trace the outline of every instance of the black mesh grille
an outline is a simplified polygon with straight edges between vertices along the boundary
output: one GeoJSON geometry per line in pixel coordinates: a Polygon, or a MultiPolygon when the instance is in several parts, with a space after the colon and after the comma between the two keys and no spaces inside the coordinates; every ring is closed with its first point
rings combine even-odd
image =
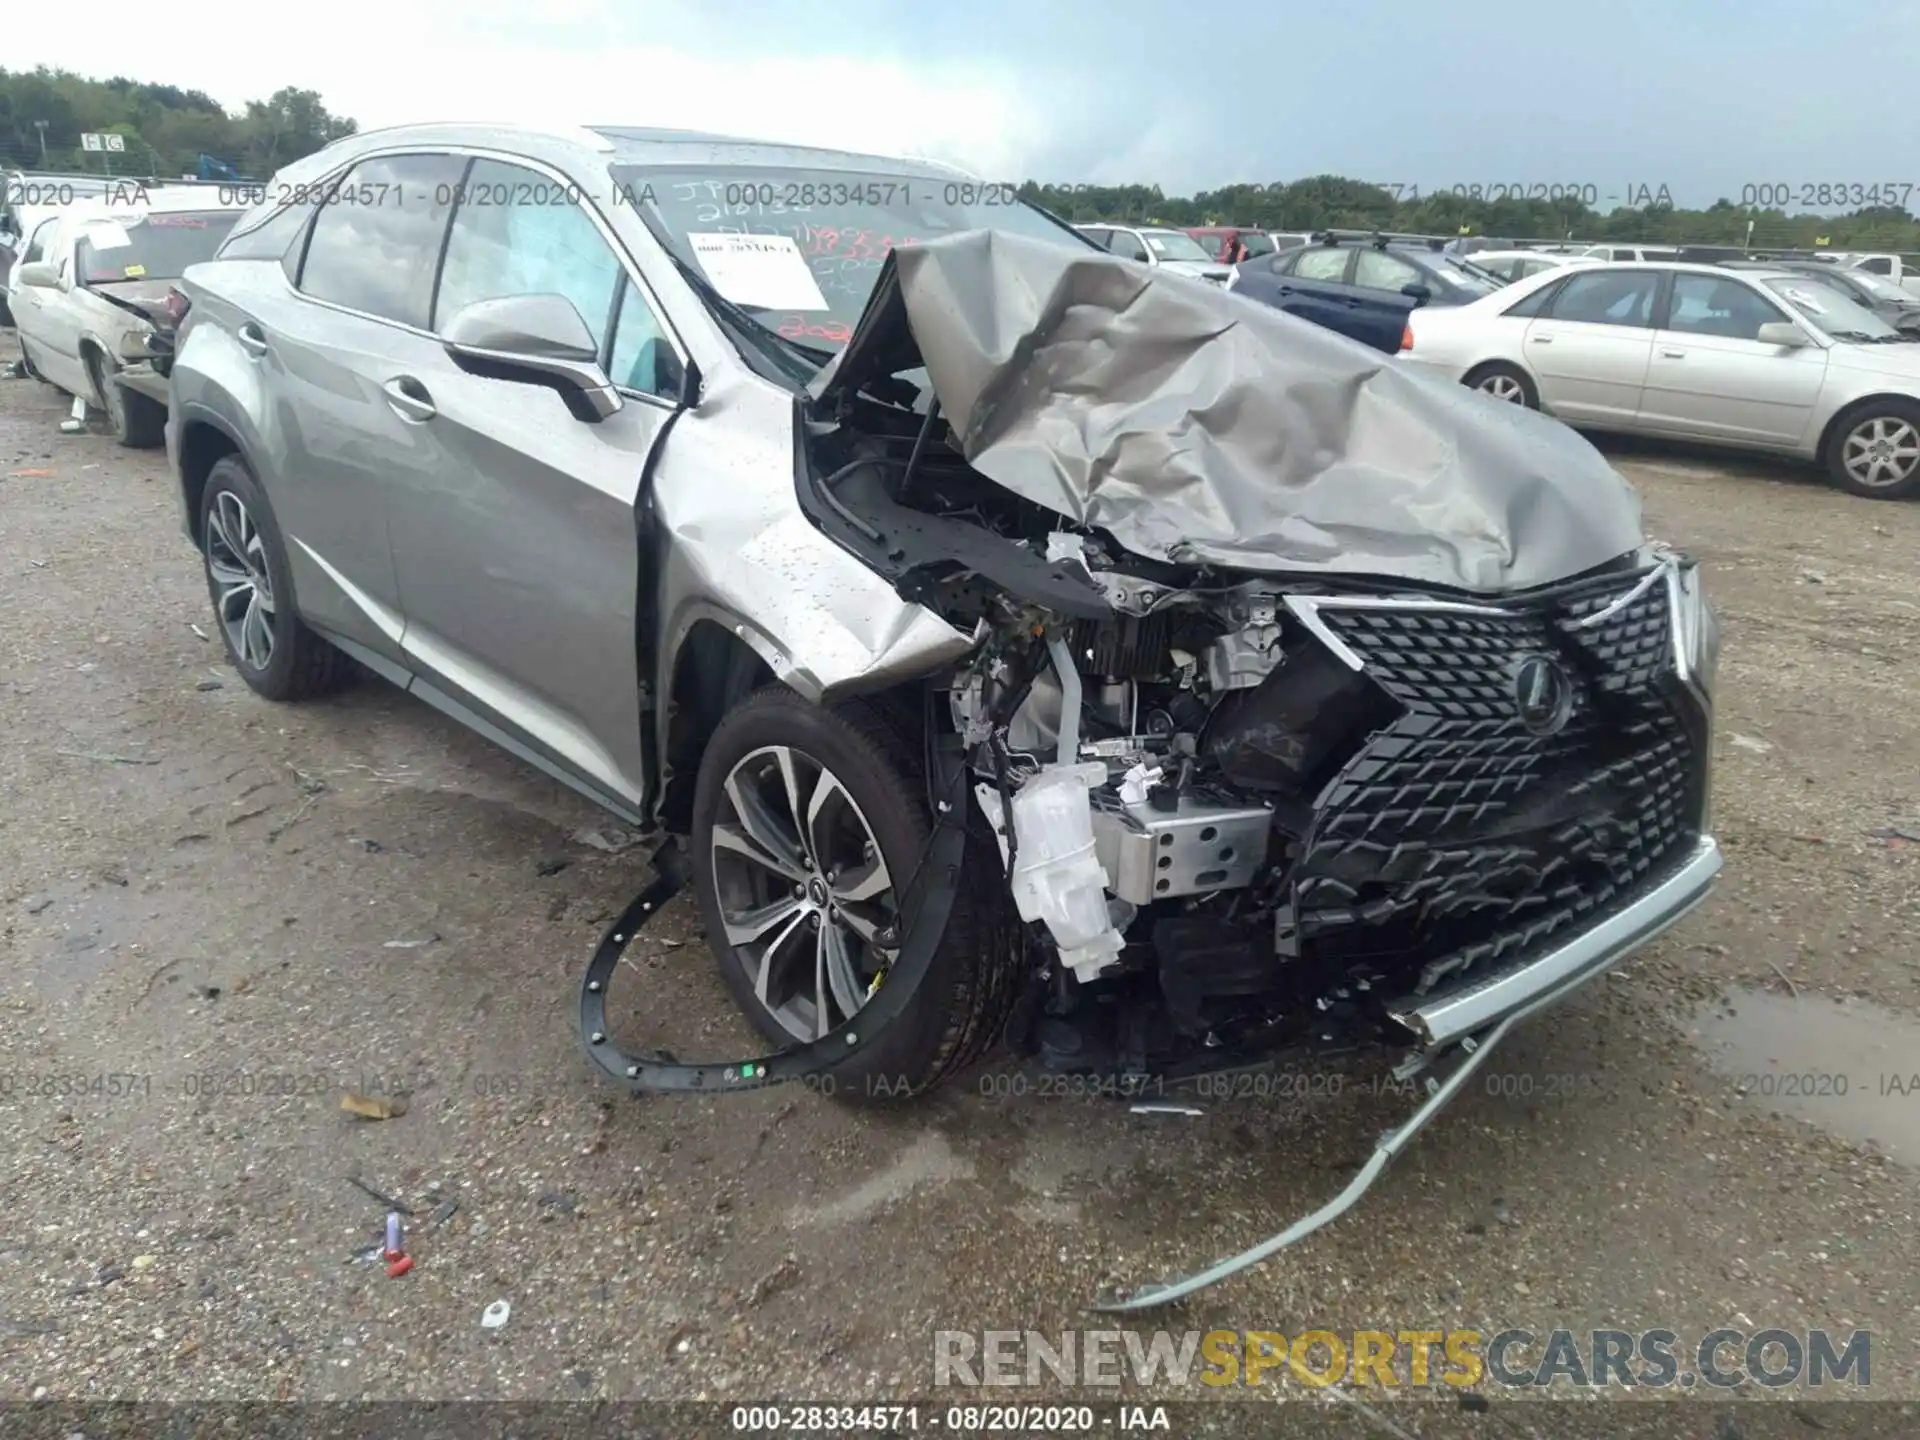
{"type": "Polygon", "coordinates": [[[1660,578],[1634,594],[1640,575],[1503,607],[1498,614],[1407,607],[1321,608],[1320,619],[1367,664],[1365,673],[1404,707],[1397,721],[1375,733],[1322,792],[1295,871],[1293,948],[1302,956],[1422,956],[1417,988],[1521,954],[1549,935],[1619,906],[1667,865],[1697,826],[1704,760],[1673,673],[1666,584],[1660,578]],[[1515,682],[1520,665],[1533,656],[1552,658],[1571,685],[1563,728],[1542,735],[1523,721],[1515,682]],[[1626,600],[1598,623],[1578,624],[1626,600]]]}

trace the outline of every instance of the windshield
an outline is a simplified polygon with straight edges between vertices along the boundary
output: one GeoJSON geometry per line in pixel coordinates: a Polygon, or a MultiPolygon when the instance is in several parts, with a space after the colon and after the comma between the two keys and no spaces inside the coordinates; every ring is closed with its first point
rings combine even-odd
{"type": "Polygon", "coordinates": [[[1250,258],[1275,252],[1276,247],[1270,238],[1258,232],[1243,231],[1240,236],[1241,242],[1250,258]]]}
{"type": "Polygon", "coordinates": [[[172,280],[180,278],[186,268],[211,259],[242,212],[229,210],[123,216],[90,223],[80,236],[76,270],[83,284],[102,284],[140,280],[172,280]]]}
{"type": "Polygon", "coordinates": [[[1838,288],[1810,274],[1767,278],[1762,283],[1787,300],[1823,332],[1836,339],[1875,341],[1905,339],[1904,335],[1867,309],[1859,305],[1838,288]]]}
{"type": "Polygon", "coordinates": [[[631,204],[697,287],[705,287],[749,324],[805,350],[813,366],[823,364],[847,343],[889,252],[898,244],[921,243],[964,231],[986,229],[1013,231],[1083,250],[1092,242],[1017,198],[1011,187],[985,182],[877,172],[740,166],[664,167],[616,166],[616,203],[631,204]]]}
{"type": "Polygon", "coordinates": [[[1144,230],[1139,233],[1155,257],[1164,261],[1212,263],[1216,256],[1204,249],[1190,236],[1182,232],[1161,230],[1144,230]]]}
{"type": "Polygon", "coordinates": [[[1858,269],[1846,269],[1846,278],[1869,294],[1877,298],[1902,303],[1911,303],[1915,298],[1898,285],[1875,273],[1858,269]]]}

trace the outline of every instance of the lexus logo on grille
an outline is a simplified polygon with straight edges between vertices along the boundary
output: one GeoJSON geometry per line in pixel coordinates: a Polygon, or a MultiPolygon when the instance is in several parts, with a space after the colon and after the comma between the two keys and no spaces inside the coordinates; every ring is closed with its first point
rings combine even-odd
{"type": "Polygon", "coordinates": [[[1514,670],[1513,691],[1517,716],[1530,731],[1543,735],[1555,733],[1564,727],[1570,715],[1573,703],[1573,685],[1565,669],[1553,658],[1542,655],[1532,655],[1521,658],[1514,670]]]}

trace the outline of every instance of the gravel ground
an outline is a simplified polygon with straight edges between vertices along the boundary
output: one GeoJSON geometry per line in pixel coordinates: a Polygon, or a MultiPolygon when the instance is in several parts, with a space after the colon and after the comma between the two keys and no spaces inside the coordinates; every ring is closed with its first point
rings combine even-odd
{"type": "MultiPolygon", "coordinates": [[[[196,560],[177,530],[164,456],[56,433],[62,397],[26,379],[0,381],[0,908],[0,1050],[0,1400],[854,1398],[931,1394],[933,1329],[1098,1327],[1082,1305],[1101,1288],[1185,1272],[1280,1228],[1330,1195],[1405,1104],[1369,1093],[1204,1102],[1204,1117],[1137,1116],[1110,1102],[1009,1095],[1003,1066],[906,1111],[860,1112],[807,1092],[635,1101],[594,1084],[572,1033],[577,977],[603,926],[645,878],[644,853],[572,793],[377,681],[305,708],[262,703],[223,665],[196,560]],[[384,1212],[349,1176],[414,1208],[413,1273],[395,1280],[364,1259],[384,1212]],[[342,1090],[406,1096],[405,1114],[378,1122],[342,1113],[342,1090]],[[480,1324],[494,1300],[512,1304],[503,1328],[480,1324]]],[[[1880,1095],[1882,1072],[1920,1071],[1908,1017],[1920,1015],[1920,845],[1920,678],[1920,506],[1853,501],[1794,468],[1614,445],[1615,460],[1644,489],[1650,530],[1703,556],[1726,631],[1714,803],[1729,866],[1715,900],[1641,956],[1518,1034],[1477,1085],[1415,1143],[1355,1212],[1305,1244],[1142,1328],[1594,1328],[1872,1329],[1875,1395],[1914,1399],[1920,1248],[1914,1225],[1919,1099],[1880,1095]],[[1853,1095],[1803,1109],[1771,1077],[1784,1067],[1845,1073],[1853,1095]]],[[[739,1034],[688,912],[677,905],[635,951],[662,1036],[714,1054],[739,1034]]],[[[1397,1419],[1331,1405],[1358,1433],[1441,1434],[1450,1405],[1397,1419]]]]}

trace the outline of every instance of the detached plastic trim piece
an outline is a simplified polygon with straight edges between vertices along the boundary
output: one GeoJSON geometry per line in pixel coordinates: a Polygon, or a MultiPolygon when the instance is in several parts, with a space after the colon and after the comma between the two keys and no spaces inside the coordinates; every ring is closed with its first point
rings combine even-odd
{"type": "Polygon", "coordinates": [[[1431,1090],[1428,1099],[1401,1125],[1382,1134],[1370,1158],[1336,1196],[1283,1231],[1251,1249],[1178,1281],[1141,1287],[1125,1300],[1097,1302],[1089,1308],[1106,1313],[1134,1312],[1164,1306],[1228,1278],[1311,1235],[1351,1209],[1373,1185],[1396,1155],[1447,1106],[1503,1039],[1524,1019],[1558,1002],[1686,914],[1704,899],[1722,863],[1719,848],[1710,837],[1702,837],[1692,858],[1674,877],[1638,902],[1550,956],[1506,978],[1518,986],[1532,985],[1481,1036],[1463,1036],[1457,1027],[1448,1031],[1465,1053],[1450,1075],[1431,1090]],[[1575,962],[1576,950],[1584,959],[1584,965],[1575,962]]]}
{"type": "Polygon", "coordinates": [[[683,1063],[666,1054],[634,1054],[622,1050],[611,1040],[606,1011],[607,988],[624,953],[641,929],[686,885],[691,873],[687,857],[674,840],[666,840],[652,856],[657,878],[628,905],[602,938],[583,980],[579,1014],[581,1044],[592,1065],[632,1093],[736,1092],[811,1078],[839,1067],[859,1053],[907,1009],[924,980],[950,920],[965,849],[965,765],[947,756],[952,767],[938,801],[935,827],[901,901],[905,927],[901,948],[878,990],[847,1025],[827,1037],[770,1054],[710,1063],[683,1063]]]}

